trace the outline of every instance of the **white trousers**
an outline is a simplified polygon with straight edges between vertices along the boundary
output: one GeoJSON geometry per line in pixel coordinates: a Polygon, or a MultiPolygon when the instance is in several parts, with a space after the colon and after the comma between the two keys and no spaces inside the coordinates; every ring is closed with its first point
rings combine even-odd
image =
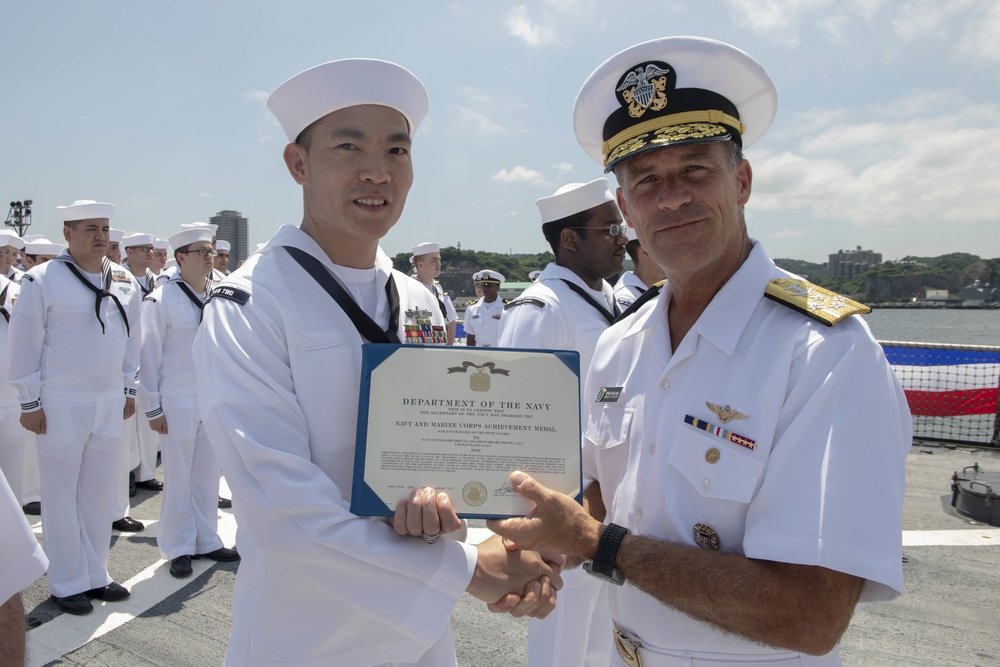
{"type": "Polygon", "coordinates": [[[25,436],[28,432],[21,426],[19,421],[21,412],[19,405],[0,407],[0,467],[15,497],[20,501],[23,495],[23,486],[25,462],[25,436]]]}
{"type": "Polygon", "coordinates": [[[528,619],[528,667],[549,667],[557,665],[567,665],[591,667],[608,667],[614,651],[611,632],[612,622],[605,584],[580,568],[563,572],[563,587],[559,592],[556,607],[544,620],[528,619]]]}
{"type": "Polygon", "coordinates": [[[107,568],[112,528],[109,519],[113,498],[113,484],[122,429],[123,398],[97,402],[43,401],[47,433],[37,436],[41,492],[43,538],[45,550],[49,558],[48,580],[51,593],[59,597],[70,596],[112,583],[107,568]]]}
{"type": "Polygon", "coordinates": [[[137,411],[133,416],[123,422],[123,429],[119,444],[116,451],[116,464],[113,483],[114,487],[113,503],[110,521],[115,521],[130,515],[129,478],[129,472],[138,466],[138,451],[136,443],[136,424],[138,419],[144,419],[137,411]]]}
{"type": "Polygon", "coordinates": [[[22,494],[19,499],[22,505],[41,501],[40,478],[37,448],[37,435],[24,429],[24,454],[22,488],[22,494]]]}
{"type": "Polygon", "coordinates": [[[133,467],[139,466],[136,472],[136,481],[145,481],[155,479],[156,475],[156,462],[157,454],[160,448],[160,435],[149,427],[149,422],[138,408],[137,402],[135,446],[138,456],[138,462],[133,467]]]}
{"type": "Polygon", "coordinates": [[[167,434],[161,437],[164,481],[157,540],[161,553],[168,559],[211,552],[224,546],[217,532],[218,516],[218,496],[221,468],[201,420],[196,396],[172,397],[163,396],[162,401],[163,413],[167,422],[167,434]]]}

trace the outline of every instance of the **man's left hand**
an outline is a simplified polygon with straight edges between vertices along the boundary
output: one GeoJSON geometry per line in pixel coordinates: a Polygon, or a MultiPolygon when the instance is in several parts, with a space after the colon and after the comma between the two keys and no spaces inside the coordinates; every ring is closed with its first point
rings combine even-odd
{"type": "Polygon", "coordinates": [[[135,403],[135,399],[127,396],[123,412],[123,420],[127,420],[134,415],[136,410],[135,403]]]}

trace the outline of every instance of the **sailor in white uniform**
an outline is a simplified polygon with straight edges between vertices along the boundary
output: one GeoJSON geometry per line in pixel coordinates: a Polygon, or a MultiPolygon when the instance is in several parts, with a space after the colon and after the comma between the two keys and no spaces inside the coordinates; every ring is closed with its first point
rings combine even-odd
{"type": "Polygon", "coordinates": [[[25,465],[25,444],[27,431],[20,424],[20,402],[16,391],[6,380],[8,374],[10,358],[10,342],[9,323],[20,288],[18,284],[0,274],[0,378],[5,379],[0,384],[0,467],[20,505],[25,505],[29,500],[25,499],[23,484],[25,465]]]}
{"type": "Polygon", "coordinates": [[[168,258],[169,241],[157,237],[154,241],[154,246],[153,259],[150,265],[150,269],[157,278],[157,285],[159,283],[168,258]]]}
{"type": "Polygon", "coordinates": [[[224,276],[228,275],[230,272],[228,267],[231,248],[231,244],[227,241],[219,238],[215,243],[215,248],[217,252],[214,263],[214,267],[216,271],[224,276]]]}
{"type": "Polygon", "coordinates": [[[441,273],[442,266],[440,250],[440,245],[436,242],[423,242],[412,247],[413,256],[411,257],[414,273],[412,277],[427,288],[435,298],[439,307],[434,315],[432,325],[437,326],[443,323],[445,328],[446,339],[434,341],[453,346],[457,324],[458,316],[450,297],[436,279],[441,273]]]}
{"type": "Polygon", "coordinates": [[[44,238],[38,238],[26,243],[24,247],[24,258],[26,270],[52,260],[62,251],[64,246],[44,238]]]}
{"type": "Polygon", "coordinates": [[[163,556],[171,561],[170,574],[181,579],[192,574],[191,558],[207,557],[217,561],[232,561],[240,558],[234,549],[225,548],[217,532],[217,508],[220,467],[203,425],[199,411],[194,361],[191,354],[194,338],[202,319],[202,311],[210,286],[207,276],[213,264],[211,233],[208,229],[183,230],[169,238],[180,268],[179,273],[148,295],[144,302],[139,394],[144,425],[160,435],[163,443],[163,470],[165,482],[156,541],[163,556]]]}
{"type": "Polygon", "coordinates": [[[628,242],[625,247],[628,255],[633,263],[633,270],[625,271],[613,287],[614,295],[620,309],[624,311],[652,286],[659,282],[663,279],[663,272],[649,256],[642,247],[632,227],[626,227],[628,242]]]}
{"type": "Polygon", "coordinates": [[[536,504],[532,521],[504,520],[490,525],[520,545],[559,549],[608,585],[618,665],[840,666],[837,644],[858,603],[891,600],[902,593],[901,543],[905,461],[911,442],[911,419],[905,397],[881,349],[859,315],[870,310],[775,267],[759,242],[749,237],[744,211],[752,191],[752,172],[741,151],[763,135],[777,112],[776,89],[761,65],[736,47],[709,39],[676,36],[639,44],[609,59],[590,76],[577,97],[574,119],[578,140],[591,157],[616,174],[620,208],[651,257],[666,271],[666,284],[643,295],[644,305],[609,329],[599,340],[585,391],[589,414],[584,437],[585,508],[515,472],[511,486],[536,504]]]}
{"type": "Polygon", "coordinates": [[[124,268],[105,259],[110,219],[114,205],[86,200],[58,208],[69,248],[52,261],[29,270],[23,279],[15,316],[11,320],[11,361],[8,379],[20,395],[22,426],[37,434],[45,548],[50,560],[48,583],[55,602],[64,611],[78,615],[93,610],[89,598],[112,601],[128,597],[128,590],[113,581],[107,570],[110,541],[114,472],[123,421],[135,412],[133,383],[139,367],[140,287],[124,268]]]}
{"type": "Polygon", "coordinates": [[[121,264],[124,259],[123,251],[121,246],[124,236],[124,230],[112,228],[109,231],[109,237],[107,247],[106,255],[109,260],[116,264],[121,264]]]}
{"type": "MultiPolygon", "coordinates": [[[[500,347],[511,347],[576,350],[580,355],[581,377],[585,377],[598,339],[620,312],[606,279],[620,272],[625,254],[625,226],[606,179],[600,178],[586,184],[569,184],[558,189],[553,195],[535,201],[541,215],[543,233],[556,258],[520,296],[507,304],[501,320],[500,347]]],[[[555,665],[606,666],[612,652],[610,636],[605,632],[610,620],[601,584],[577,570],[567,573],[559,604],[553,614],[541,621],[531,620],[528,630],[528,667],[555,665]]]]}
{"type": "Polygon", "coordinates": [[[499,328],[504,306],[504,302],[498,296],[501,284],[505,281],[505,277],[498,272],[490,270],[483,270],[474,274],[474,283],[480,285],[483,291],[483,296],[476,302],[467,307],[464,320],[464,326],[466,333],[466,342],[467,346],[492,347],[497,347],[499,339],[499,328]]]}
{"type": "Polygon", "coordinates": [[[23,240],[12,230],[2,229],[0,232],[0,265],[0,274],[12,281],[16,283],[20,283],[20,278],[24,271],[17,267],[17,262],[19,255],[19,250],[23,249],[25,244],[23,240]]]}
{"type": "Polygon", "coordinates": [[[19,505],[4,476],[0,470],[0,533],[3,537],[3,544],[0,548],[0,645],[4,650],[2,655],[5,665],[23,665],[25,656],[25,615],[20,593],[44,573],[48,565],[48,560],[20,509],[19,505]]]}
{"type": "Polygon", "coordinates": [[[350,513],[362,343],[406,340],[407,325],[439,305],[425,287],[396,270],[377,244],[398,220],[412,180],[411,139],[427,108],[426,91],[409,71],[386,61],[355,59],[325,63],[292,77],[273,92],[267,102],[290,139],[283,156],[292,178],[302,187],[304,212],[300,228],[287,225],[212,292],[193,350],[204,423],[232,492],[239,521],[242,562],[233,591],[234,620],[226,657],[226,665],[456,665],[449,619],[457,599],[466,591],[518,613],[548,613],[559,574],[532,552],[508,553],[497,539],[474,546],[438,536],[461,527],[446,495],[417,489],[397,507],[395,522],[350,513]],[[493,574],[506,571],[503,585],[493,574]]]}

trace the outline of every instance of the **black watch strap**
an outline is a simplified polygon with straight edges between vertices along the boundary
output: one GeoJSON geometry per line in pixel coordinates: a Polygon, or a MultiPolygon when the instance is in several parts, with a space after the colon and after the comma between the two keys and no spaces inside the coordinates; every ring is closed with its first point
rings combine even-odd
{"type": "Polygon", "coordinates": [[[599,541],[596,553],[591,567],[596,572],[611,578],[616,572],[616,557],[623,538],[629,533],[628,529],[610,522],[606,527],[599,541]]]}

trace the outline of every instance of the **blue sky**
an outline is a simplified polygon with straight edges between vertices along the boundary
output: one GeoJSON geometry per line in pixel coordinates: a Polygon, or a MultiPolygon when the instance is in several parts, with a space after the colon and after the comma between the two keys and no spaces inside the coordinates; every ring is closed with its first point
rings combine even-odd
{"type": "Polygon", "coordinates": [[[4,31],[0,46],[0,201],[34,199],[33,232],[62,239],[55,207],[83,197],[116,203],[115,227],[167,237],[185,223],[206,219],[221,209],[237,209],[251,220],[251,241],[265,241],[281,224],[301,222],[300,193],[282,164],[283,133],[264,105],[266,95],[286,78],[314,64],[347,56],[391,59],[411,69],[427,86],[432,104],[414,145],[415,181],[402,218],[382,245],[392,255],[426,239],[477,250],[535,252],[546,250],[534,201],[568,182],[586,182],[602,175],[572,136],[572,104],[582,82],[603,60],[634,43],[672,34],[705,36],[733,43],[757,58],[776,82],[779,110],[769,132],[748,151],[755,182],[747,213],[751,235],[762,241],[771,256],[825,261],[828,253],[858,245],[882,252],[885,258],[963,252],[1000,257],[1000,4],[992,0],[705,0],[699,2],[555,0],[525,4],[502,2],[177,1],[173,2],[8,2],[0,11],[4,31]]]}

